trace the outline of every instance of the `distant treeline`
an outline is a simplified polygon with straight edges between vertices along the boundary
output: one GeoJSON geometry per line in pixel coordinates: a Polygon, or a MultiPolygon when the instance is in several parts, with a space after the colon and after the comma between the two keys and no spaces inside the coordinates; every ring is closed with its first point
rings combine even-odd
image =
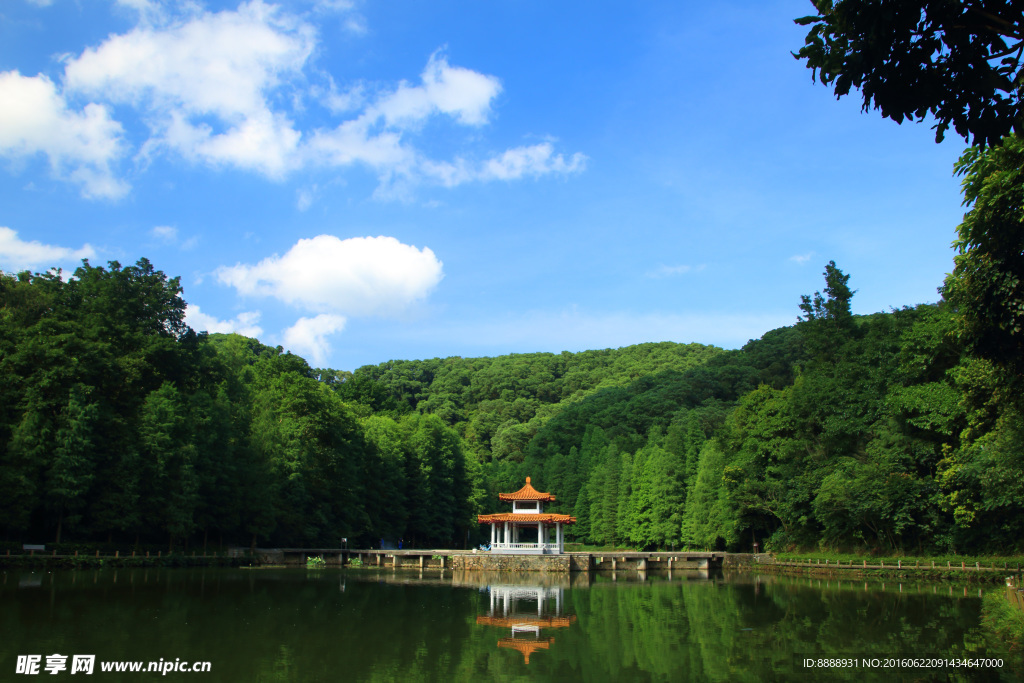
{"type": "Polygon", "coordinates": [[[997,552],[1022,548],[1024,497],[1022,400],[1004,371],[963,351],[955,333],[956,312],[946,303],[853,317],[846,275],[829,263],[824,294],[803,298],[801,322],[766,334],[735,352],[697,344],[651,343],[613,350],[389,362],[348,372],[310,368],[303,359],[237,335],[198,335],[185,325],[180,285],[143,260],[132,267],[84,265],[66,280],[55,273],[0,276],[0,528],[8,539],[98,540],[336,545],[345,536],[351,545],[402,539],[408,546],[463,546],[481,540],[475,514],[502,510],[495,493],[518,489],[529,475],[538,488],[557,494],[555,509],[578,517],[570,533],[584,542],[652,548],[681,547],[745,549],[803,546],[997,552]]]}

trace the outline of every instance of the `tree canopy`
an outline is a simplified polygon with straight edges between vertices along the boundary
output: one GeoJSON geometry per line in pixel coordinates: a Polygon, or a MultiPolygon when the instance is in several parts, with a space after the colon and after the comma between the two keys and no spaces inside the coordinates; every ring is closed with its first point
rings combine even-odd
{"type": "Polygon", "coordinates": [[[990,360],[1019,380],[1024,373],[1024,140],[1016,135],[1007,137],[1000,147],[988,149],[972,148],[966,151],[956,165],[956,173],[963,176],[964,202],[970,209],[958,229],[954,272],[946,280],[946,293],[960,311],[960,329],[965,342],[975,353],[990,360]]]}
{"type": "Polygon", "coordinates": [[[810,27],[803,46],[796,54],[823,84],[833,86],[837,98],[848,95],[853,87],[861,90],[864,110],[878,108],[883,116],[899,123],[906,119],[923,120],[928,113],[935,117],[936,141],[941,141],[950,126],[964,139],[978,145],[998,145],[1005,135],[1024,130],[1024,63],[1024,6],[1011,0],[811,0],[818,14],[795,19],[796,23],[810,27]]]}
{"type": "MultiPolygon", "coordinates": [[[[960,327],[957,310],[975,288],[973,271],[951,279],[949,301],[864,316],[852,314],[849,278],[833,261],[825,265],[823,291],[799,299],[799,323],[769,332],[736,350],[666,342],[573,353],[391,361],[349,372],[311,368],[304,359],[239,335],[198,335],[183,324],[180,285],[143,260],[131,267],[82,265],[68,281],[55,273],[0,275],[0,532],[9,538],[162,543],[174,548],[191,543],[337,544],[343,536],[362,546],[402,540],[410,547],[460,547],[485,540],[474,515],[499,510],[496,492],[517,490],[526,476],[559,496],[552,510],[577,516],[568,537],[599,545],[749,549],[754,541],[769,549],[802,546],[979,550],[1019,547],[1024,514],[1021,395],[1007,388],[1004,368],[960,327]]],[[[968,178],[978,214],[1014,215],[1017,200],[999,190],[1001,155],[1015,153],[1012,145],[971,158],[968,178]]],[[[966,252],[1002,253],[965,221],[966,252]]]]}

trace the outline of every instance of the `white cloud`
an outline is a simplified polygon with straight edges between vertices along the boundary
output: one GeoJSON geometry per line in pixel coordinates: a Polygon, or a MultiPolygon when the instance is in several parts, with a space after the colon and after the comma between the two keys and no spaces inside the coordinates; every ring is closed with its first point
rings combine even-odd
{"type": "Polygon", "coordinates": [[[450,187],[471,181],[514,180],[529,176],[536,177],[553,173],[565,175],[580,172],[585,169],[587,157],[579,153],[573,155],[568,162],[561,154],[555,155],[551,143],[541,143],[533,146],[513,148],[480,164],[475,166],[463,159],[457,159],[453,162],[435,162],[423,159],[418,160],[418,171],[425,177],[445,186],[450,187]]]}
{"type": "Polygon", "coordinates": [[[798,264],[802,265],[806,263],[814,256],[814,252],[810,252],[805,254],[791,256],[788,260],[792,261],[798,264]]]}
{"type": "Polygon", "coordinates": [[[194,161],[231,165],[279,178],[298,163],[295,157],[301,136],[285,113],[272,110],[267,95],[289,78],[298,76],[313,51],[316,33],[312,26],[258,0],[241,4],[237,11],[202,14],[184,23],[164,28],[141,26],[125,34],[111,36],[98,47],[88,49],[65,66],[65,85],[76,92],[138,106],[150,112],[154,138],[148,148],[163,145],[194,161]],[[214,116],[218,131],[207,121],[214,116]]]}
{"type": "MultiPolygon", "coordinates": [[[[158,0],[115,0],[118,5],[138,12],[140,21],[147,23],[155,23],[163,21],[167,19],[167,13],[164,8],[158,0]]],[[[181,2],[177,10],[187,9],[192,3],[188,2],[181,2]]]]}
{"type": "Polygon", "coordinates": [[[185,317],[186,324],[198,331],[206,331],[212,333],[236,333],[248,337],[257,338],[263,334],[263,329],[257,324],[261,316],[260,311],[245,312],[239,313],[233,320],[220,320],[213,316],[202,312],[198,305],[188,304],[186,308],[185,317]]]}
{"type": "Polygon", "coordinates": [[[537,145],[510,149],[501,155],[486,162],[479,175],[484,180],[492,179],[507,180],[517,179],[526,176],[538,176],[552,173],[567,174],[579,172],[585,169],[586,156],[579,153],[572,155],[568,161],[561,155],[554,155],[552,145],[546,142],[537,145]]]}
{"type": "Polygon", "coordinates": [[[112,119],[106,104],[115,104],[138,115],[149,133],[135,141],[138,160],[169,152],[194,164],[251,171],[277,181],[297,170],[317,166],[335,168],[363,164],[379,177],[378,197],[406,197],[411,187],[426,183],[451,187],[462,183],[577,173],[586,167],[584,154],[558,155],[550,142],[513,148],[486,158],[429,159],[420,149],[416,140],[428,120],[442,117],[458,125],[477,128],[489,123],[502,86],[498,77],[451,64],[440,49],[430,55],[417,83],[372,86],[361,80],[338,86],[330,75],[310,66],[317,46],[317,29],[311,22],[330,13],[342,13],[350,31],[363,32],[367,28],[349,0],[313,0],[309,11],[299,14],[259,0],[244,1],[234,10],[208,12],[196,1],[115,0],[138,14],[138,26],[124,34],[114,34],[78,55],[66,57],[60,89],[44,76],[26,80],[13,71],[0,91],[0,152],[13,156],[45,152],[58,175],[81,184],[87,197],[120,197],[130,188],[111,171],[111,164],[126,152],[122,124],[112,119]],[[330,124],[319,127],[303,126],[310,103],[317,103],[334,117],[330,124]],[[68,110],[65,95],[94,99],[79,113],[68,110]]]}
{"type": "Polygon", "coordinates": [[[401,143],[401,134],[395,131],[383,131],[379,133],[372,133],[373,122],[365,116],[355,120],[347,121],[330,131],[317,131],[312,135],[309,147],[313,158],[331,166],[343,166],[355,163],[363,163],[375,168],[384,176],[389,176],[397,172],[406,175],[411,174],[416,162],[416,153],[412,148],[401,143]]]}
{"type": "Polygon", "coordinates": [[[429,248],[418,249],[390,237],[357,237],[343,240],[331,235],[322,235],[309,239],[301,239],[283,256],[271,256],[255,265],[239,265],[218,268],[216,274],[220,282],[234,287],[243,295],[269,296],[315,311],[332,311],[349,315],[384,315],[397,313],[427,296],[443,277],[443,265],[429,248]]]}
{"type": "Polygon", "coordinates": [[[383,117],[388,124],[403,127],[416,124],[438,112],[450,115],[463,125],[479,126],[487,123],[492,100],[501,92],[501,85],[496,77],[482,74],[460,67],[451,67],[444,56],[436,52],[430,58],[421,76],[422,86],[412,86],[404,82],[392,93],[382,98],[371,111],[373,115],[383,117]]]}
{"type": "Polygon", "coordinates": [[[310,355],[315,365],[323,365],[331,348],[326,337],[341,331],[345,327],[346,320],[344,316],[324,313],[312,318],[302,317],[291,327],[284,331],[284,347],[300,355],[310,355]]]}
{"type": "Polygon", "coordinates": [[[156,226],[149,231],[153,237],[165,243],[172,243],[177,240],[178,232],[176,228],[171,226],[156,226]]]}
{"type": "Polygon", "coordinates": [[[343,91],[339,90],[333,80],[328,75],[329,86],[327,90],[317,87],[311,88],[311,94],[319,99],[325,108],[334,114],[339,115],[358,110],[362,108],[366,100],[365,88],[363,84],[357,84],[343,91]]]}
{"type": "Polygon", "coordinates": [[[73,260],[79,260],[95,257],[95,250],[91,245],[85,244],[77,250],[69,248],[43,244],[37,241],[24,241],[18,238],[16,230],[6,227],[0,227],[0,267],[10,272],[40,267],[49,268],[73,260]]]}
{"type": "Polygon", "coordinates": [[[106,106],[89,103],[79,113],[70,109],[64,97],[46,76],[24,77],[17,71],[0,72],[0,154],[12,158],[26,157],[41,153],[47,156],[54,175],[80,184],[85,197],[115,199],[124,195],[129,189],[128,185],[114,177],[111,166],[122,154],[122,126],[111,118],[106,106]]]}

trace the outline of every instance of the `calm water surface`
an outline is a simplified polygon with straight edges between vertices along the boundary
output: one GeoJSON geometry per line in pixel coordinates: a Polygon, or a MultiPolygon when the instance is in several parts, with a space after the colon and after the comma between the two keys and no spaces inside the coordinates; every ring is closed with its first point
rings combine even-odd
{"type": "Polygon", "coordinates": [[[0,681],[18,680],[365,681],[552,681],[979,680],[1012,681],[1024,678],[1024,664],[992,643],[980,624],[981,601],[976,587],[907,583],[856,582],[752,575],[702,576],[696,573],[601,574],[596,577],[397,570],[145,570],[0,573],[0,681]],[[952,669],[901,671],[854,669],[809,672],[802,660],[821,657],[887,658],[899,655],[955,658],[1003,657],[1003,670],[952,669]],[[95,674],[16,675],[17,657],[30,654],[55,655],[96,654],[95,674]],[[210,661],[210,674],[101,673],[99,661],[210,661]]]}

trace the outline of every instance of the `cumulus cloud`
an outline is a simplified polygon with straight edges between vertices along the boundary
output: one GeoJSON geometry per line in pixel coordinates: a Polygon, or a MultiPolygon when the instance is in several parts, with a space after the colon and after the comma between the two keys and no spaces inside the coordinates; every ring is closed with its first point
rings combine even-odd
{"type": "Polygon", "coordinates": [[[8,227],[0,227],[0,267],[10,272],[42,267],[47,268],[71,261],[95,257],[96,252],[92,246],[87,243],[77,249],[44,244],[38,241],[25,241],[20,239],[16,231],[8,227]]]}
{"type": "Polygon", "coordinates": [[[124,195],[129,189],[127,184],[115,178],[111,167],[123,153],[121,124],[111,118],[109,110],[104,105],[89,103],[80,111],[73,111],[54,83],[45,76],[25,77],[17,71],[0,72],[0,155],[12,158],[28,157],[40,153],[45,155],[55,176],[78,183],[85,197],[115,199],[124,195]]]}
{"type": "Polygon", "coordinates": [[[259,0],[254,0],[233,11],[205,13],[182,24],[164,28],[141,26],[125,34],[111,36],[97,48],[89,48],[65,66],[65,87],[84,94],[139,106],[151,112],[154,138],[150,147],[161,144],[193,160],[232,165],[278,178],[292,167],[301,135],[283,112],[272,110],[267,96],[285,80],[300,74],[315,45],[315,28],[259,0]],[[214,116],[219,130],[206,121],[214,116]]]}
{"type": "Polygon", "coordinates": [[[348,317],[393,315],[426,298],[443,277],[443,264],[428,247],[418,248],[386,236],[342,239],[331,235],[321,235],[313,238],[300,240],[283,256],[273,255],[254,265],[241,264],[217,269],[216,276],[221,283],[234,287],[240,294],[248,296],[269,296],[298,307],[320,313],[314,317],[303,317],[284,332],[285,345],[297,353],[308,353],[320,365],[330,350],[328,337],[343,330],[348,317]]]}
{"type": "Polygon", "coordinates": [[[220,320],[213,316],[202,312],[198,305],[187,304],[185,314],[185,322],[193,329],[199,331],[206,331],[212,333],[235,333],[249,337],[257,338],[263,334],[263,329],[257,324],[261,316],[260,311],[243,312],[238,314],[233,320],[220,320]]]}
{"type": "Polygon", "coordinates": [[[310,355],[315,365],[323,365],[331,348],[326,337],[341,331],[345,326],[346,318],[340,315],[325,313],[311,318],[302,317],[292,326],[284,331],[284,347],[300,355],[310,355]]]}
{"type": "Polygon", "coordinates": [[[117,105],[128,115],[137,114],[149,133],[133,140],[137,160],[169,153],[194,164],[244,170],[278,181],[300,168],[364,166],[379,177],[378,197],[404,197],[407,189],[424,183],[449,187],[469,182],[571,174],[585,169],[586,156],[557,154],[551,143],[517,147],[486,157],[432,158],[422,152],[417,139],[427,122],[438,117],[460,126],[478,128],[489,123],[502,86],[499,77],[452,64],[440,49],[429,56],[417,82],[369,85],[360,79],[340,86],[312,65],[319,30],[312,22],[328,13],[344,12],[352,31],[366,31],[361,19],[347,0],[314,0],[310,11],[299,14],[259,0],[243,2],[236,9],[210,13],[192,1],[116,0],[138,14],[138,25],[66,59],[60,88],[44,76],[25,78],[11,71],[0,85],[0,153],[15,156],[44,152],[58,176],[79,183],[89,197],[121,197],[130,188],[112,172],[112,163],[127,153],[124,130],[106,105],[117,105]],[[326,126],[319,116],[306,117],[310,103],[321,106],[332,118],[326,126]],[[92,99],[80,112],[72,111],[65,98],[92,99]],[[315,119],[319,127],[302,124],[315,119]]]}
{"type": "Polygon", "coordinates": [[[271,256],[254,265],[239,264],[218,269],[216,275],[220,282],[234,287],[242,295],[268,296],[315,311],[330,311],[351,315],[384,315],[393,314],[426,297],[443,277],[443,265],[428,247],[419,249],[385,236],[342,239],[331,235],[321,235],[313,238],[300,240],[283,256],[271,256]]]}
{"type": "Polygon", "coordinates": [[[814,252],[810,252],[805,254],[799,255],[794,255],[789,258],[789,260],[798,264],[802,265],[806,263],[814,256],[814,252]]]}

